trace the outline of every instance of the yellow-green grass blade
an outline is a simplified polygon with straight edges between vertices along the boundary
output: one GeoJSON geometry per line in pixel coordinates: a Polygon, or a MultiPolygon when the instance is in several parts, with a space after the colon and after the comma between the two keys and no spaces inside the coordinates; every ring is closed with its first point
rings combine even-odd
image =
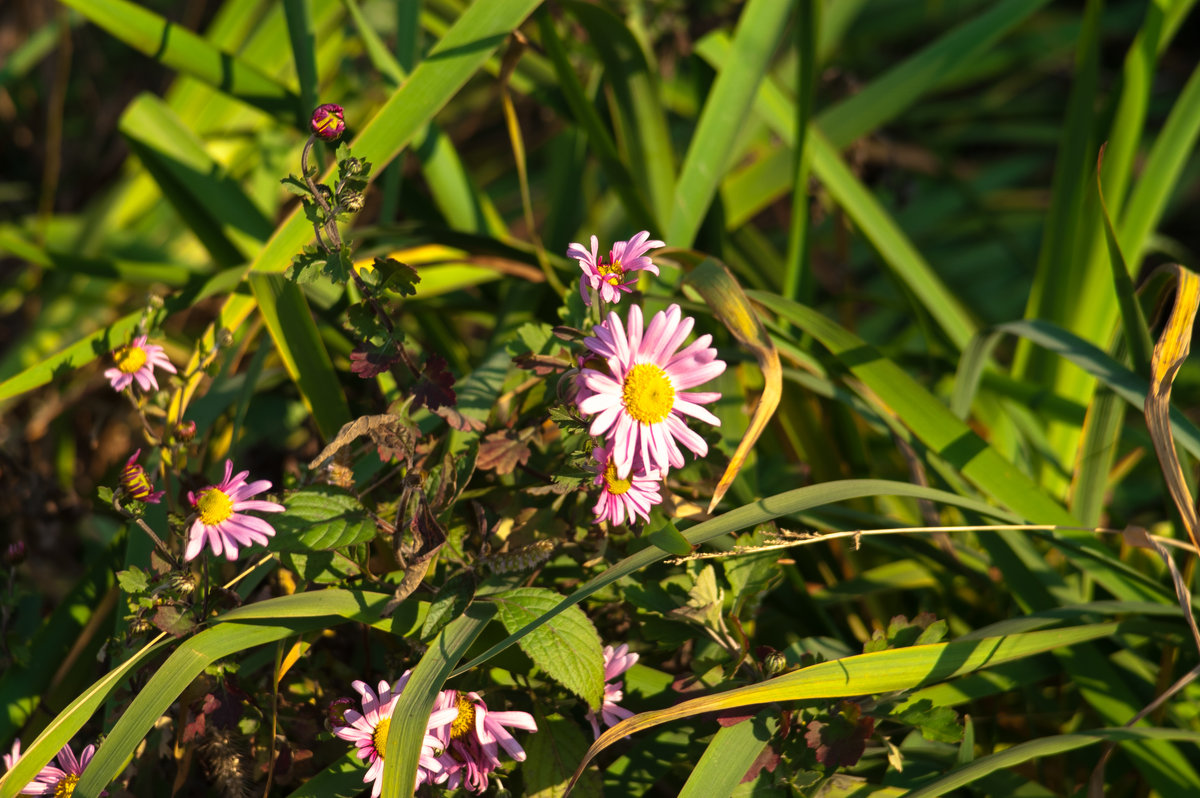
{"type": "Polygon", "coordinates": [[[144,646],[124,662],[110,671],[78,696],[49,723],[32,743],[26,746],[21,758],[13,768],[0,776],[0,798],[12,798],[20,793],[21,788],[31,781],[42,767],[60,751],[90,719],[106,699],[124,680],[132,671],[141,666],[154,654],[170,642],[165,634],[160,634],[157,638],[144,646]]]}
{"type": "Polygon", "coordinates": [[[277,117],[297,124],[301,122],[296,112],[299,105],[299,97],[279,82],[262,73],[257,67],[230,53],[222,51],[194,33],[129,0],[66,0],[66,4],[77,10],[91,21],[131,47],[158,61],[172,70],[193,76],[246,103],[277,117]]]}
{"type": "Polygon", "coordinates": [[[794,104],[795,123],[793,141],[794,157],[791,220],[781,295],[791,299],[807,300],[816,293],[809,258],[809,231],[811,215],[809,189],[810,157],[807,145],[808,134],[814,107],[814,98],[818,77],[817,42],[820,37],[820,26],[823,3],[812,0],[800,0],[795,25],[795,42],[798,53],[797,64],[798,95],[794,104]]]}
{"type": "MultiPolygon", "coordinates": [[[[888,480],[839,480],[801,488],[761,499],[697,524],[683,531],[684,536],[693,547],[728,534],[751,529],[757,524],[802,512],[817,507],[871,496],[895,496],[936,501],[1013,523],[1018,522],[1019,516],[980,501],[944,491],[888,480]]],[[[568,607],[573,606],[610,584],[663,559],[668,555],[652,546],[627,557],[616,563],[575,591],[551,612],[493,646],[456,671],[456,676],[484,663],[568,607]]]]}
{"type": "Polygon", "coordinates": [[[303,293],[296,284],[277,274],[254,274],[249,277],[249,283],[261,315],[284,364],[299,390],[325,440],[332,440],[343,425],[351,420],[350,410],[330,357],[322,341],[303,293]]]}
{"type": "Polygon", "coordinates": [[[171,287],[181,287],[199,273],[190,265],[158,261],[148,261],[106,256],[90,256],[44,248],[31,241],[25,233],[17,228],[5,225],[0,227],[0,251],[50,270],[55,270],[97,278],[140,285],[164,284],[171,287]]]}
{"type": "Polygon", "coordinates": [[[737,135],[743,128],[758,86],[785,31],[791,4],[769,0],[749,0],[743,8],[730,45],[732,54],[720,69],[702,110],[686,154],[674,192],[674,199],[664,239],[671,246],[686,247],[691,246],[727,169],[737,135]]]}
{"type": "Polygon", "coordinates": [[[620,141],[624,141],[628,153],[626,160],[632,167],[633,176],[643,196],[647,198],[657,220],[669,219],[672,193],[675,182],[675,159],[656,77],[641,46],[623,21],[599,5],[570,0],[563,6],[588,32],[592,47],[605,69],[604,85],[617,106],[612,114],[620,141]]]}
{"type": "Polygon", "coordinates": [[[385,743],[382,798],[399,798],[412,795],[420,754],[428,720],[435,700],[454,668],[491,619],[494,607],[480,603],[474,603],[437,635],[415,668],[393,711],[393,720],[385,743]]]}
{"type": "Polygon", "coordinates": [[[76,787],[75,795],[81,798],[95,798],[114,778],[154,724],[198,674],[214,662],[235,653],[309,631],[327,628],[352,620],[369,622],[377,618],[391,596],[361,591],[331,589],[313,593],[305,593],[271,599],[233,610],[215,620],[213,626],[182,642],[159,668],[133,700],[107,736],[76,787]]]}
{"type": "MultiPolygon", "coordinates": [[[[1158,728],[1138,726],[1130,728],[1108,728],[1070,734],[1049,736],[1017,744],[987,756],[982,757],[906,794],[906,798],[935,798],[972,783],[991,773],[1105,741],[1123,742],[1152,740],[1200,743],[1200,732],[1182,729],[1158,728]]],[[[1194,795],[1200,786],[1195,780],[1185,778],[1183,774],[1178,774],[1171,785],[1174,789],[1160,794],[1167,795],[1194,795]]]]}
{"type": "Polygon", "coordinates": [[[768,710],[735,725],[721,728],[709,743],[679,794],[679,798],[712,798],[731,795],[749,769],[777,731],[779,723],[775,713],[768,710]]]}
{"type": "Polygon", "coordinates": [[[632,224],[648,230],[655,236],[663,222],[657,218],[647,201],[642,195],[628,168],[621,158],[616,146],[588,97],[568,59],[566,50],[550,16],[539,12],[537,20],[542,43],[557,74],[560,88],[575,122],[585,133],[589,144],[602,166],[606,178],[621,201],[632,224]]]}
{"type": "Polygon", "coordinates": [[[203,144],[161,99],[149,94],[142,94],[128,106],[120,121],[120,128],[133,150],[158,183],[162,192],[186,224],[209,251],[215,261],[222,266],[232,266],[242,262],[256,251],[271,232],[271,223],[245,194],[242,189],[207,152],[203,144]]]}
{"type": "Polygon", "coordinates": [[[906,647],[841,658],[811,666],[755,684],[681,702],[667,709],[645,712],[624,720],[604,732],[591,747],[578,768],[578,773],[601,751],[630,734],[668,722],[700,714],[780,701],[811,701],[909,690],[1048,651],[1110,636],[1117,630],[1116,622],[963,641],[906,647]]]}

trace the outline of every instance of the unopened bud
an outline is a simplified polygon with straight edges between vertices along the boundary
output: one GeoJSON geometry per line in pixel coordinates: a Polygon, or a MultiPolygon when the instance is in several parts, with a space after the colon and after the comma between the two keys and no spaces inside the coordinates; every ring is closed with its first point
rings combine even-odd
{"type": "Polygon", "coordinates": [[[319,106],[313,111],[310,122],[311,131],[316,136],[326,141],[333,141],[340,137],[345,129],[343,108],[336,104],[328,103],[319,106]]]}
{"type": "Polygon", "coordinates": [[[343,727],[349,725],[345,718],[346,711],[354,707],[354,699],[343,697],[334,700],[330,704],[327,711],[327,718],[330,724],[334,727],[343,727]]]}
{"type": "Polygon", "coordinates": [[[134,500],[149,503],[159,503],[164,495],[165,491],[154,491],[153,486],[145,470],[137,461],[140,454],[139,448],[129,459],[123,469],[121,475],[120,483],[125,495],[134,500]]]}
{"type": "Polygon", "coordinates": [[[358,192],[347,192],[341,199],[341,205],[347,211],[354,213],[358,212],[363,208],[365,201],[363,195],[358,192]]]}
{"type": "Polygon", "coordinates": [[[353,157],[348,157],[341,164],[344,174],[349,175],[357,175],[361,173],[363,169],[362,161],[360,159],[353,157]]]}
{"type": "Polygon", "coordinates": [[[26,548],[23,541],[17,541],[7,546],[4,553],[4,564],[10,567],[15,567],[24,562],[27,556],[26,548]]]}
{"type": "Polygon", "coordinates": [[[232,344],[234,339],[232,331],[225,328],[220,328],[216,334],[216,341],[219,347],[223,348],[228,347],[232,344]]]}
{"type": "Polygon", "coordinates": [[[764,670],[768,676],[774,676],[784,671],[787,667],[787,661],[785,655],[777,651],[773,651],[763,659],[764,670]]]}
{"type": "Polygon", "coordinates": [[[175,432],[176,437],[179,441],[186,442],[190,442],[195,438],[196,430],[196,425],[194,421],[190,420],[183,420],[177,426],[175,432]]]}

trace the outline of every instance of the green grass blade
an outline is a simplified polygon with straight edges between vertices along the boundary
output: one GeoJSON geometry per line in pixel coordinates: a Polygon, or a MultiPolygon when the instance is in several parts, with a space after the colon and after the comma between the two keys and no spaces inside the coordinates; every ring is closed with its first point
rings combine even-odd
{"type": "MultiPolygon", "coordinates": [[[[1081,733],[1043,737],[1014,745],[996,753],[978,759],[908,793],[906,798],[934,798],[974,782],[990,773],[1104,741],[1165,740],[1200,743],[1200,733],[1188,730],[1159,728],[1136,727],[1128,728],[1099,729],[1081,733]]],[[[1193,782],[1175,780],[1176,791],[1162,794],[1182,795],[1194,793],[1198,785],[1193,782]]]]}
{"type": "Polygon", "coordinates": [[[234,55],[221,51],[194,33],[128,0],[66,0],[66,4],[80,12],[91,21],[131,47],[158,61],[169,68],[196,78],[244,102],[279,118],[298,125],[303,121],[295,114],[300,101],[298,96],[281,83],[264,74],[255,66],[234,55]]]}
{"type": "Polygon", "coordinates": [[[749,0],[743,9],[731,43],[732,54],[721,69],[707,97],[686,155],[674,193],[674,202],[664,238],[671,246],[691,247],[727,168],[736,137],[743,125],[769,62],[784,33],[791,5],[777,0],[749,0]]]}
{"type": "Polygon", "coordinates": [[[1048,0],[1006,0],[996,4],[974,19],[960,26],[874,80],[854,95],[821,113],[816,121],[835,149],[840,150],[889,121],[908,108],[919,98],[935,88],[949,76],[953,68],[978,58],[1009,32],[1047,4],[1048,0]]]}
{"type": "Polygon", "coordinates": [[[643,196],[647,197],[656,219],[662,221],[669,217],[672,193],[675,183],[674,157],[667,122],[655,76],[643,50],[626,25],[614,15],[599,5],[569,0],[563,6],[587,31],[595,52],[604,67],[604,85],[615,99],[616,111],[612,116],[618,131],[618,139],[626,143],[629,164],[643,196]]]}
{"type": "Polygon", "coordinates": [[[343,425],[351,420],[350,410],[330,357],[323,343],[303,293],[297,285],[280,275],[250,275],[249,282],[263,320],[289,373],[295,382],[323,437],[331,441],[343,425]]]}
{"type": "Polygon", "coordinates": [[[393,723],[389,730],[383,755],[385,764],[382,776],[383,789],[381,798],[399,798],[411,795],[416,776],[419,756],[429,716],[435,700],[456,665],[491,620],[493,609],[490,605],[475,603],[437,635],[415,668],[393,711],[393,723]]]}
{"type": "Polygon", "coordinates": [[[622,160],[613,141],[569,62],[565,48],[549,15],[542,13],[537,18],[542,43],[558,76],[559,84],[575,122],[582,128],[594,153],[601,163],[606,178],[621,201],[633,225],[649,230],[653,236],[661,224],[640,192],[628,168],[622,160]]]}
{"type": "MultiPolygon", "coordinates": [[[[762,523],[817,507],[863,497],[880,496],[898,496],[931,500],[959,507],[1016,524],[1019,516],[979,501],[940,490],[887,480],[839,480],[787,491],[735,509],[700,523],[684,531],[684,537],[694,546],[762,523]]],[[[616,563],[575,591],[551,612],[493,646],[453,673],[458,675],[482,664],[567,608],[576,604],[603,588],[668,556],[665,552],[655,547],[648,547],[616,563]]]]}
{"type": "Polygon", "coordinates": [[[142,94],[127,108],[120,121],[120,129],[143,164],[159,184],[163,194],[220,266],[231,266],[245,262],[271,234],[271,223],[246,195],[242,189],[206,151],[203,144],[161,99],[149,94],[142,94]]]}
{"type": "Polygon", "coordinates": [[[796,34],[798,95],[795,104],[794,163],[792,187],[792,208],[785,271],[781,293],[786,298],[806,301],[816,293],[809,258],[809,228],[811,215],[809,187],[810,157],[807,144],[809,128],[813,112],[814,96],[818,79],[817,42],[820,37],[820,23],[823,4],[812,0],[800,0],[795,28],[796,34]]]}
{"type": "Polygon", "coordinates": [[[289,39],[300,90],[299,102],[295,113],[301,118],[317,106],[319,88],[315,47],[315,35],[310,5],[312,0],[284,0],[283,5],[286,17],[289,39]]]}
{"type": "Polygon", "coordinates": [[[749,769],[777,731],[779,723],[777,717],[769,710],[735,725],[721,728],[707,746],[679,794],[679,798],[712,798],[731,795],[749,769]]]}
{"type": "Polygon", "coordinates": [[[363,775],[365,771],[356,756],[351,752],[346,755],[310,778],[294,791],[288,794],[287,798],[358,798],[364,791],[363,775]]]}

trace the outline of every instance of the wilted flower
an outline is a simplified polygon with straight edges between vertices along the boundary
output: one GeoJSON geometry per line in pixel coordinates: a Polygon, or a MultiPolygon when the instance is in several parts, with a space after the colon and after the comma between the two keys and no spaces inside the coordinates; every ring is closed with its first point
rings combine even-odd
{"type": "Polygon", "coordinates": [[[159,503],[165,494],[163,490],[155,491],[145,470],[137,461],[140,454],[140,447],[128,460],[122,471],[120,481],[121,487],[127,496],[135,500],[150,503],[159,503]]]}
{"type": "Polygon", "coordinates": [[[578,243],[571,243],[566,254],[576,259],[583,271],[580,283],[580,290],[585,302],[590,302],[589,289],[599,292],[603,300],[612,303],[619,302],[621,293],[631,293],[638,278],[637,271],[644,270],[656,275],[660,274],[658,268],[646,254],[647,250],[664,246],[664,241],[650,240],[648,231],[641,231],[627,241],[617,241],[611,248],[607,264],[598,254],[598,239],[593,235],[590,239],[590,252],[578,243]]]}
{"type": "Polygon", "coordinates": [[[248,483],[245,479],[249,472],[244,471],[232,476],[232,461],[227,459],[224,477],[220,484],[203,489],[197,494],[189,491],[188,500],[197,510],[198,516],[191,526],[184,559],[192,560],[199,554],[207,540],[215,557],[224,553],[230,562],[236,559],[239,546],[248,546],[254,543],[266,545],[268,537],[274,536],[275,530],[265,520],[238,512],[245,510],[264,512],[283,512],[286,508],[275,502],[248,499],[272,487],[267,479],[248,483]]]}
{"type": "MultiPolygon", "coordinates": [[[[81,775],[91,761],[96,749],[94,745],[85,746],[77,759],[69,744],[64,746],[50,763],[41,769],[35,778],[19,791],[21,795],[49,795],[59,797],[72,795],[81,775]]],[[[5,765],[9,768],[19,759],[19,744],[14,746],[12,756],[4,756],[5,765]]]]}
{"type": "MultiPolygon", "coordinates": [[[[358,758],[368,760],[369,767],[363,779],[363,783],[372,782],[372,798],[378,798],[381,792],[386,741],[395,704],[412,672],[406,670],[393,686],[384,681],[378,683],[378,694],[362,681],[353,681],[352,685],[362,698],[362,713],[352,708],[345,709],[339,708],[344,724],[333,717],[333,733],[339,738],[356,744],[358,758]]],[[[414,789],[424,783],[439,783],[447,779],[442,762],[433,753],[439,751],[445,746],[442,741],[427,734],[422,745],[414,789]]]]}
{"type": "Polygon", "coordinates": [[[104,370],[104,375],[110,382],[114,390],[120,391],[131,385],[135,378],[142,391],[158,390],[158,384],[153,370],[156,366],[172,374],[176,373],[176,369],[171,363],[161,346],[147,343],[147,336],[142,335],[136,337],[128,344],[111,352],[116,367],[104,370]]]}
{"type": "Polygon", "coordinates": [[[689,392],[685,391],[720,375],[727,365],[716,357],[710,335],[704,334],[684,349],[676,351],[695,325],[692,317],[682,318],[678,304],[655,314],[644,334],[641,308],[635,305],[629,311],[627,324],[610,312],[607,325],[593,327],[594,336],[586,338],[583,343],[594,353],[606,359],[611,374],[585,368],[582,377],[585,387],[596,393],[578,404],[581,413],[594,416],[589,431],[591,435],[605,435],[620,478],[630,475],[636,452],[646,468],[665,471],[670,467],[682,467],[685,462],[676,440],[700,457],[707,455],[707,445],[703,438],[685,424],[684,416],[691,416],[719,427],[721,421],[701,405],[720,399],[719,392],[689,392]]]}
{"type": "Polygon", "coordinates": [[[326,141],[333,141],[340,137],[345,129],[343,108],[337,104],[327,103],[319,106],[313,111],[310,122],[311,131],[316,136],[326,141]]]}
{"type": "Polygon", "coordinates": [[[491,711],[477,693],[443,690],[435,702],[429,722],[429,731],[446,747],[441,762],[446,766],[448,777],[446,785],[451,790],[461,786],[470,791],[478,793],[487,788],[489,774],[500,766],[498,752],[501,747],[516,761],[524,761],[527,754],[505,726],[537,732],[536,722],[529,713],[514,711],[491,711]]]}
{"type": "MultiPolygon", "coordinates": [[[[605,646],[603,652],[605,664],[604,673],[605,682],[604,696],[599,719],[607,728],[635,714],[617,705],[623,698],[623,681],[613,681],[620,675],[629,669],[639,658],[638,654],[628,652],[628,644],[622,644],[614,649],[611,645],[605,646]]],[[[586,716],[597,738],[600,734],[600,727],[594,710],[589,710],[586,716]]]]}
{"type": "Polygon", "coordinates": [[[657,470],[647,471],[642,465],[639,458],[635,458],[634,466],[625,478],[618,476],[616,466],[611,457],[611,444],[594,448],[592,453],[595,460],[596,476],[593,481],[595,485],[601,486],[601,494],[593,510],[597,523],[606,520],[614,525],[624,523],[626,516],[632,524],[637,516],[648,521],[650,507],[662,502],[660,494],[661,476],[657,470]]]}

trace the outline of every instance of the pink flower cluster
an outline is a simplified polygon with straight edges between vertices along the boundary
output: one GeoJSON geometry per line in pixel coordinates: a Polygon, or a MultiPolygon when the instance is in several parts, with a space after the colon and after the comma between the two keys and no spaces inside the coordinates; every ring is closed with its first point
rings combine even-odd
{"type": "MultiPolygon", "coordinates": [[[[463,788],[478,794],[487,788],[490,774],[500,766],[499,752],[501,748],[515,761],[523,761],[527,756],[508,728],[538,731],[531,714],[514,711],[491,711],[477,693],[445,690],[439,694],[427,723],[419,759],[414,790],[422,784],[439,784],[451,789],[463,788]]],[[[407,670],[393,685],[381,680],[377,692],[364,682],[356,681],[351,684],[361,696],[362,712],[348,708],[333,722],[333,734],[356,745],[358,758],[367,760],[370,765],[362,781],[372,783],[372,798],[378,798],[381,792],[386,742],[395,705],[412,673],[407,670]]]]}
{"type": "MultiPolygon", "coordinates": [[[[641,308],[633,305],[624,321],[613,311],[583,342],[588,351],[579,361],[575,400],[581,414],[591,419],[589,434],[604,437],[604,444],[593,450],[595,483],[602,490],[593,511],[597,521],[619,524],[639,518],[648,520],[651,506],[661,503],[660,486],[670,469],[685,465],[681,445],[702,458],[707,454],[707,442],[686,424],[688,416],[719,427],[721,421],[703,406],[721,398],[719,392],[690,390],[722,374],[726,367],[706,334],[680,349],[696,323],[675,305],[655,314],[645,326],[641,308]]],[[[571,244],[567,254],[577,259],[584,272],[580,288],[586,300],[589,287],[608,302],[618,302],[622,292],[630,293],[638,271],[659,272],[645,251],[664,243],[650,240],[644,230],[628,241],[614,244],[607,265],[597,255],[598,240],[592,235],[590,252],[578,244],[571,244]]]]}

